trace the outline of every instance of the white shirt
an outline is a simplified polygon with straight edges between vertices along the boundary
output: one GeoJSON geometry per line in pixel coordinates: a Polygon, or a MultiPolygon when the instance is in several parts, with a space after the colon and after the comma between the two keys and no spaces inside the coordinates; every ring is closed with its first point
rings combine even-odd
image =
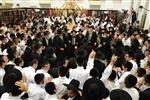
{"type": "Polygon", "coordinates": [[[20,66],[16,66],[14,67],[20,71],[22,70],[22,67],[20,66]]]}
{"type": "Polygon", "coordinates": [[[140,67],[143,68],[144,68],[147,63],[148,59],[148,57],[143,58],[145,59],[140,60],[140,67]]]}
{"type": "Polygon", "coordinates": [[[10,61],[6,64],[9,65],[14,65],[16,64],[12,61],[10,61]]]}
{"type": "Polygon", "coordinates": [[[34,84],[30,83],[28,86],[28,91],[29,99],[32,100],[41,100],[42,99],[43,100],[44,99],[46,94],[45,89],[41,88],[43,87],[35,83],[34,84]]]}
{"type": "Polygon", "coordinates": [[[22,74],[25,75],[27,84],[32,83],[34,83],[35,69],[31,66],[27,67],[26,67],[21,70],[22,74]]]}
{"type": "Polygon", "coordinates": [[[141,50],[144,55],[145,51],[149,48],[148,47],[144,45],[144,47],[143,45],[141,50]]]}
{"type": "Polygon", "coordinates": [[[0,99],[1,100],[21,100],[21,96],[20,95],[18,96],[12,96],[8,93],[4,93],[4,95],[3,93],[0,99]]]}
{"type": "Polygon", "coordinates": [[[2,68],[0,68],[0,86],[3,85],[3,78],[5,74],[5,70],[2,68]]]}
{"type": "Polygon", "coordinates": [[[126,46],[131,46],[131,39],[129,37],[126,41],[125,38],[123,38],[122,41],[123,45],[126,46]]]}
{"type": "Polygon", "coordinates": [[[36,75],[37,73],[41,73],[44,74],[44,83],[48,83],[46,82],[51,78],[52,78],[49,73],[48,73],[44,70],[42,69],[40,69],[36,71],[36,75]]]}
{"type": "Polygon", "coordinates": [[[94,60],[95,59],[90,59],[90,57],[87,63],[86,69],[83,68],[83,66],[79,67],[79,66],[75,69],[70,69],[69,71],[70,75],[69,79],[72,79],[70,80],[74,79],[78,80],[80,83],[80,84],[79,88],[82,89],[85,82],[89,77],[90,75],[89,76],[90,71],[93,67],[94,63],[93,64],[94,60]]]}
{"type": "Polygon", "coordinates": [[[19,42],[17,46],[19,46],[22,54],[23,54],[26,48],[26,41],[22,40],[21,42],[20,40],[20,44],[19,42]]]}
{"type": "Polygon", "coordinates": [[[137,89],[133,88],[126,88],[122,89],[129,93],[132,98],[132,100],[139,100],[139,91],[138,93],[137,89]]]}
{"type": "Polygon", "coordinates": [[[114,89],[119,89],[120,87],[120,85],[118,81],[115,81],[113,82],[109,80],[108,79],[112,72],[113,65],[109,64],[105,69],[103,75],[102,73],[102,78],[101,79],[105,85],[108,90],[110,91],[114,89]]]}
{"type": "Polygon", "coordinates": [[[113,65],[111,64],[109,64],[105,69],[102,75],[102,76],[101,80],[104,81],[102,80],[108,79],[112,72],[113,65]]]}
{"type": "Polygon", "coordinates": [[[44,21],[44,22],[48,22],[46,23],[51,26],[51,23],[50,18],[46,18],[45,16],[44,21]]]}
{"type": "Polygon", "coordinates": [[[131,62],[133,66],[131,70],[131,73],[134,75],[136,75],[138,68],[138,67],[137,63],[133,60],[128,61],[131,62]]]}
{"type": "Polygon", "coordinates": [[[46,94],[46,96],[44,100],[59,100],[57,96],[58,95],[52,95],[46,94]]]}
{"type": "Polygon", "coordinates": [[[0,29],[1,29],[5,32],[9,30],[8,29],[6,26],[2,26],[0,29]]]}
{"type": "Polygon", "coordinates": [[[65,77],[59,77],[52,80],[52,83],[53,81],[55,85],[57,90],[57,93],[56,93],[58,97],[60,97],[64,95],[66,92],[67,94],[67,90],[66,86],[63,85],[63,83],[69,84],[71,80],[65,77]]]}
{"type": "Polygon", "coordinates": [[[80,68],[79,66],[75,69],[70,69],[69,74],[70,72],[70,77],[68,78],[72,80],[73,79],[79,80],[78,81],[80,82],[80,86],[79,86],[81,90],[83,87],[83,85],[85,82],[89,77],[89,71],[85,70],[82,65],[80,68]]]}
{"type": "Polygon", "coordinates": [[[148,36],[149,37],[150,37],[150,33],[146,35],[148,36]]]}
{"type": "Polygon", "coordinates": [[[16,48],[16,57],[18,57],[19,58],[23,53],[20,47],[20,46],[17,45],[16,48]]]}
{"type": "Polygon", "coordinates": [[[121,88],[125,86],[124,82],[126,77],[130,74],[132,73],[130,72],[126,71],[128,72],[124,72],[121,76],[118,81],[120,85],[120,89],[121,88]]]}
{"type": "Polygon", "coordinates": [[[150,88],[150,86],[145,85],[144,83],[140,88],[141,91],[143,91],[149,88],[150,88]]]}
{"type": "Polygon", "coordinates": [[[104,83],[106,88],[110,91],[114,90],[115,89],[119,89],[120,87],[120,85],[118,81],[115,81],[113,82],[107,79],[107,80],[104,81],[103,79],[103,83],[104,83]]]}

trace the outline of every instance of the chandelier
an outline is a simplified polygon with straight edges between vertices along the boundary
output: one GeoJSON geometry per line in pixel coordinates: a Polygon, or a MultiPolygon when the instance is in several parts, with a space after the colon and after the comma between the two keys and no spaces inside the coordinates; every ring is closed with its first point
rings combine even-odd
{"type": "Polygon", "coordinates": [[[81,13],[86,11],[86,8],[82,6],[81,5],[81,1],[85,1],[83,0],[64,0],[64,2],[62,3],[63,4],[54,8],[57,13],[61,13],[61,10],[67,10],[68,12],[72,12],[73,14],[73,11],[77,10],[81,12],[81,13]]]}
{"type": "Polygon", "coordinates": [[[61,7],[61,9],[70,9],[68,10],[73,9],[81,9],[83,8],[79,6],[79,2],[80,4],[79,0],[65,0],[65,2],[61,7]]]}

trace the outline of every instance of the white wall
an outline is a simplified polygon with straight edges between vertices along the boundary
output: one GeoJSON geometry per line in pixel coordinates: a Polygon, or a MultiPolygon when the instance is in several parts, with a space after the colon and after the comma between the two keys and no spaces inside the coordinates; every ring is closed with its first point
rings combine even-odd
{"type": "Polygon", "coordinates": [[[18,6],[15,5],[19,4],[21,8],[22,7],[41,7],[39,5],[39,1],[37,0],[14,0],[12,1],[13,5],[14,8],[18,6]]]}
{"type": "Polygon", "coordinates": [[[131,6],[132,0],[102,0],[100,6],[101,4],[101,8],[99,9],[106,10],[110,10],[108,9],[115,10],[120,10],[121,12],[122,9],[129,10],[131,6]]]}
{"type": "Polygon", "coordinates": [[[122,6],[120,6],[121,8],[122,9],[128,10],[132,8],[130,8],[131,6],[132,0],[122,0],[120,5],[122,6]]]}
{"type": "Polygon", "coordinates": [[[13,6],[13,8],[17,7],[17,4],[19,4],[21,8],[22,0],[12,0],[13,6]]]}
{"type": "Polygon", "coordinates": [[[104,10],[113,9],[113,0],[102,0],[100,4],[101,6],[100,10],[101,9],[104,10]]]}
{"type": "Polygon", "coordinates": [[[137,18],[138,16],[137,20],[141,21],[139,22],[141,23],[143,15],[146,13],[147,13],[146,19],[145,22],[144,29],[146,29],[150,28],[150,11],[148,13],[147,11],[143,9],[139,9],[139,6],[143,6],[143,7],[148,9],[150,10],[150,1],[148,0],[102,0],[100,6],[101,4],[101,8],[99,9],[106,10],[111,10],[109,9],[114,10],[119,10],[121,11],[122,9],[129,10],[133,7],[134,9],[137,13],[137,18]],[[148,3],[149,5],[147,5],[148,3]]]}

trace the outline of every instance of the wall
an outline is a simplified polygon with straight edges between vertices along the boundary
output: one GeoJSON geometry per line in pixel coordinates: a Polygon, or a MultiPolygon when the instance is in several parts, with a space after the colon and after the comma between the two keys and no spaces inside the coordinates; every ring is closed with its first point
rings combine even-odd
{"type": "Polygon", "coordinates": [[[126,10],[130,9],[131,4],[132,0],[101,0],[101,5],[100,3],[101,7],[100,9],[105,10],[110,10],[108,9],[115,10],[120,10],[125,9],[126,10]]]}

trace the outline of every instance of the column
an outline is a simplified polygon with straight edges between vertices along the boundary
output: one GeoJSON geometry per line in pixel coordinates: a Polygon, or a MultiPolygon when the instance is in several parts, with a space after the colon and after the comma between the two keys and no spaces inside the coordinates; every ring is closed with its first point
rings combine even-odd
{"type": "MultiPolygon", "coordinates": [[[[150,27],[150,11],[147,11],[145,10],[146,15],[147,13],[146,18],[144,28],[145,29],[149,29],[150,27]]],[[[148,0],[147,1],[146,9],[150,10],[150,1],[148,0]]]]}
{"type": "MultiPolygon", "coordinates": [[[[144,9],[138,9],[138,16],[137,20],[139,20],[140,24],[141,27],[143,23],[144,18],[143,20],[144,16],[144,9]]],[[[144,6],[146,6],[146,2],[149,0],[140,0],[140,6],[146,7],[144,6]]]]}

